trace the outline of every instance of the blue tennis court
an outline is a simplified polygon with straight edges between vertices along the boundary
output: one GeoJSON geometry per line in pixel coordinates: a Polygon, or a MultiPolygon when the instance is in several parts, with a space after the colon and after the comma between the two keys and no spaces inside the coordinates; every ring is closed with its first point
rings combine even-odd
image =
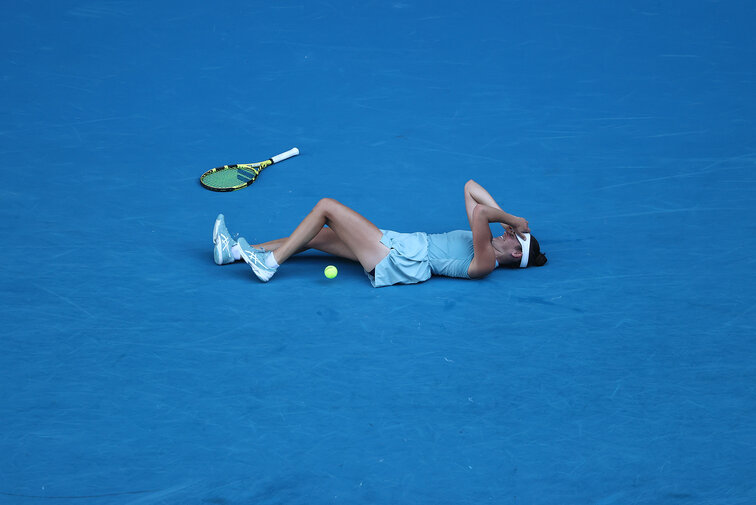
{"type": "Polygon", "coordinates": [[[756,296],[753,252],[756,248],[756,8],[752,2],[531,2],[371,1],[133,2],[64,0],[7,4],[0,22],[0,158],[4,178],[0,193],[2,351],[0,355],[0,504],[475,504],[756,504],[756,296]],[[481,281],[435,277],[421,284],[373,288],[359,264],[310,250],[287,261],[269,283],[260,283],[245,263],[217,266],[213,261],[212,225],[222,211],[230,230],[256,243],[287,236],[322,197],[334,198],[359,211],[379,227],[405,232],[469,229],[462,189],[470,178],[486,187],[506,211],[527,218],[550,262],[541,269],[497,270],[481,281]],[[207,192],[197,180],[204,171],[223,164],[259,161],[296,146],[301,155],[266,169],[251,187],[230,193],[207,192]],[[338,278],[324,278],[326,265],[338,266],[338,278]]]}

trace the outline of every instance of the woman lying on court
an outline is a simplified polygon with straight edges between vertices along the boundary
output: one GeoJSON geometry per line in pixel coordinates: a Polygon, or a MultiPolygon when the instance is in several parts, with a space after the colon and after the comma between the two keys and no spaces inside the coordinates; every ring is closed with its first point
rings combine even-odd
{"type": "Polygon", "coordinates": [[[489,193],[472,179],[465,184],[465,203],[471,231],[459,230],[441,234],[403,233],[380,229],[357,212],[332,199],[322,199],[288,237],[250,246],[242,236],[236,242],[227,230],[222,213],[217,218],[213,229],[214,261],[220,265],[243,259],[263,283],[269,281],[280,265],[293,255],[309,249],[314,249],[360,263],[374,287],[422,282],[435,275],[473,279],[483,278],[499,266],[512,268],[544,265],[548,260],[540,250],[539,242],[530,234],[528,223],[525,219],[504,212],[489,193]],[[505,230],[501,236],[493,237],[488,223],[500,223],[505,230]]]}

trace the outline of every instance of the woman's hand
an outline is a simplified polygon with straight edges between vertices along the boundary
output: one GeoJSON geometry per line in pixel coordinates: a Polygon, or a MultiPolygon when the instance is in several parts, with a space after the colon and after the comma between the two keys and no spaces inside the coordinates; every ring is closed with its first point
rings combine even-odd
{"type": "Polygon", "coordinates": [[[530,233],[529,225],[528,221],[523,218],[519,217],[515,217],[511,225],[506,225],[502,223],[502,227],[503,226],[507,232],[514,232],[519,236],[524,239],[524,233],[530,233]]]}

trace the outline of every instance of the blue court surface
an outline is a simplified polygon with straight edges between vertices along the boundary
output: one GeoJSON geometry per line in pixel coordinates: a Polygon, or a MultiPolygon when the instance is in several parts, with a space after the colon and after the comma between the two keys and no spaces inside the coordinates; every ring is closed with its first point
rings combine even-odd
{"type": "Polygon", "coordinates": [[[753,274],[756,243],[756,6],[750,1],[525,2],[367,1],[135,2],[132,1],[10,1],[0,20],[0,117],[1,203],[0,504],[595,504],[756,504],[756,293],[753,274]],[[212,260],[211,228],[217,213],[224,212],[230,230],[255,243],[286,236],[322,197],[336,198],[383,228],[407,232],[467,229],[462,186],[472,178],[489,190],[505,210],[528,219],[550,262],[543,268],[496,271],[481,281],[436,277],[418,285],[374,289],[358,264],[313,251],[291,258],[267,285],[258,281],[244,262],[220,267],[212,260]],[[260,161],[294,146],[302,155],[266,169],[251,187],[231,193],[212,193],[199,186],[199,174],[221,164],[260,161]],[[328,263],[340,268],[336,280],[322,276],[328,263]]]}

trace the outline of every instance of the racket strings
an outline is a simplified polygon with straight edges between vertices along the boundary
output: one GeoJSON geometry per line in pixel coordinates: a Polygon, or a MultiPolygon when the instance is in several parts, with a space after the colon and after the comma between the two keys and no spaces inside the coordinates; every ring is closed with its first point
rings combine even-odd
{"type": "Polygon", "coordinates": [[[220,190],[228,190],[239,189],[252,184],[264,168],[272,164],[270,160],[261,163],[249,164],[228,165],[203,175],[201,179],[202,183],[208,188],[220,190]]]}
{"type": "Polygon", "coordinates": [[[247,184],[253,182],[259,174],[262,169],[255,166],[249,165],[237,165],[235,172],[235,178],[238,180],[239,184],[247,184]]]}

